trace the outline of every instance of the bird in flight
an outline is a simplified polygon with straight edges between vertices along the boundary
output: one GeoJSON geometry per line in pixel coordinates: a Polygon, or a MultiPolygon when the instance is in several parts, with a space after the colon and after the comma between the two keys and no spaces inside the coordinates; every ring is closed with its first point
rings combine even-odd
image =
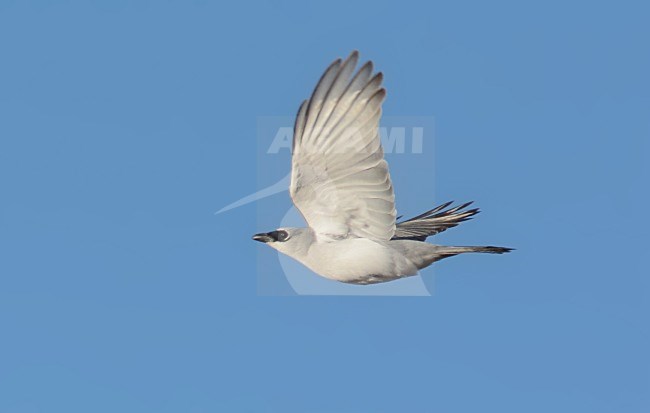
{"type": "Polygon", "coordinates": [[[427,238],[460,224],[479,212],[477,208],[469,209],[471,202],[452,207],[452,202],[448,202],[413,218],[397,223],[393,189],[387,163],[384,159],[379,133],[379,121],[386,92],[382,85],[382,72],[373,74],[373,64],[369,60],[355,72],[359,56],[355,50],[345,60],[337,59],[323,73],[310,98],[301,104],[294,124],[290,194],[293,202],[308,224],[306,228],[280,228],[271,232],[255,234],[253,240],[260,241],[298,261],[316,273],[326,278],[350,284],[375,284],[415,275],[418,271],[441,259],[470,252],[503,254],[512,248],[488,246],[444,246],[427,243],[427,238]]]}

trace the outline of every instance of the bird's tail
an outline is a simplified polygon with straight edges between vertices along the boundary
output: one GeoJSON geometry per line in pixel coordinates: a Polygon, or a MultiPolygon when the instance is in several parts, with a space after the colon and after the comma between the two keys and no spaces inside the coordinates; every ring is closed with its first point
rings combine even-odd
{"type": "Polygon", "coordinates": [[[485,253],[500,254],[507,253],[515,249],[512,248],[503,247],[487,246],[439,246],[436,250],[436,254],[440,256],[440,259],[457,255],[463,253],[485,253]]]}
{"type": "Polygon", "coordinates": [[[512,248],[489,246],[446,246],[423,243],[421,248],[426,248],[427,252],[425,253],[416,249],[414,253],[409,254],[410,251],[414,250],[412,245],[409,245],[408,251],[405,255],[420,269],[427,267],[433,263],[441,260],[450,257],[465,253],[482,253],[501,254],[509,252],[513,250],[512,248]]]}

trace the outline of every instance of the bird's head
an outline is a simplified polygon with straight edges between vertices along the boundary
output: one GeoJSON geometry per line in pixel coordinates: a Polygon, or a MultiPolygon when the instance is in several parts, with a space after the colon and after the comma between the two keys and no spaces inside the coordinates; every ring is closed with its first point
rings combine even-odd
{"type": "Polygon", "coordinates": [[[282,228],[266,233],[260,233],[253,235],[252,239],[256,241],[262,242],[277,250],[286,254],[292,256],[298,253],[306,253],[312,241],[312,232],[307,228],[288,228],[282,228]]]}

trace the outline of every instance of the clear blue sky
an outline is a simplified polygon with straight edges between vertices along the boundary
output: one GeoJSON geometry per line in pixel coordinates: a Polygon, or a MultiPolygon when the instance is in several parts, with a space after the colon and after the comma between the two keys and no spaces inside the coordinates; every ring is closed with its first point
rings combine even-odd
{"type": "MultiPolygon", "coordinates": [[[[416,412],[650,412],[648,237],[650,102],[647,8],[630,3],[556,2],[525,6],[520,2],[382,2],[364,5],[330,1],[314,6],[284,1],[228,4],[208,1],[125,2],[3,2],[0,6],[0,413],[75,412],[296,412],[319,413],[416,412]],[[433,297],[353,297],[257,296],[257,254],[266,254],[249,237],[259,229],[255,203],[217,216],[213,211],[257,189],[257,116],[292,115],[327,63],[355,48],[385,71],[389,95],[383,110],[392,116],[435,116],[436,136],[435,193],[400,208],[400,213],[419,213],[435,200],[475,200],[484,211],[477,219],[438,237],[446,244],[501,244],[518,248],[508,256],[471,256],[452,258],[438,265],[433,297]]],[[[413,170],[413,184],[397,191],[416,193],[421,176],[413,170]]]]}

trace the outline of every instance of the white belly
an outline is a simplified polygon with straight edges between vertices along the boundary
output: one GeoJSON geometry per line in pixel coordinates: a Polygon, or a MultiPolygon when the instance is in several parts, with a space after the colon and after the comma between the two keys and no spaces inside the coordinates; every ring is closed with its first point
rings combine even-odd
{"type": "Polygon", "coordinates": [[[347,239],[347,240],[328,242],[317,242],[312,245],[307,256],[302,259],[302,263],[315,272],[324,277],[342,282],[364,284],[382,282],[416,274],[417,270],[414,264],[396,250],[367,239],[347,239]]]}

